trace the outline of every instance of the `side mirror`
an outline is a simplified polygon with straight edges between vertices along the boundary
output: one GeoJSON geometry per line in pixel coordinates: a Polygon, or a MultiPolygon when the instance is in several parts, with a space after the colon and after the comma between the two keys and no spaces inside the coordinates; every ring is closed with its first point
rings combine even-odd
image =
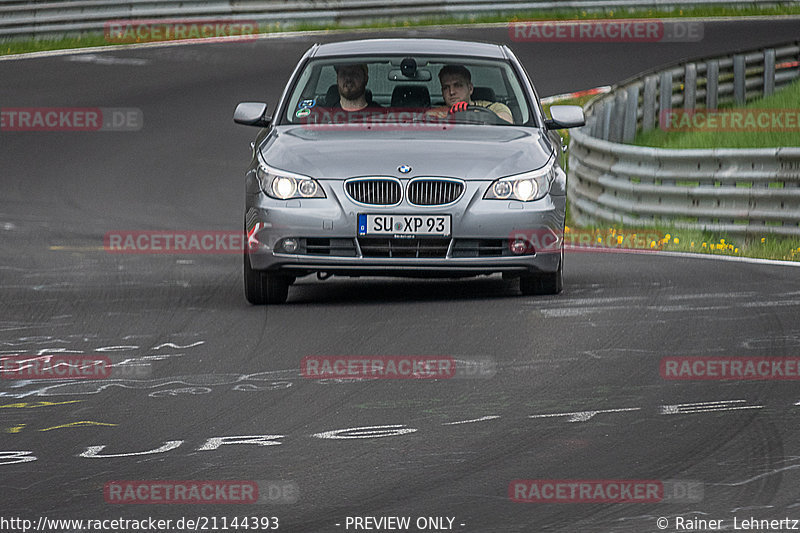
{"type": "Polygon", "coordinates": [[[272,117],[266,114],[268,107],[266,103],[256,102],[244,102],[238,104],[235,110],[233,118],[234,122],[238,124],[261,127],[268,127],[272,121],[272,117]]]}
{"type": "Polygon", "coordinates": [[[552,118],[545,120],[545,127],[548,129],[561,129],[582,126],[585,124],[585,118],[583,110],[580,106],[570,105],[555,105],[550,107],[550,113],[552,118]]]}

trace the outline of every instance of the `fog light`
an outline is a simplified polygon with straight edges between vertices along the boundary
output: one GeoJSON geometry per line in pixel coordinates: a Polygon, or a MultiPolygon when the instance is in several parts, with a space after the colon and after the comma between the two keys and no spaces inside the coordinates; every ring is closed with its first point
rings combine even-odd
{"type": "Polygon", "coordinates": [[[512,242],[510,248],[513,253],[517,255],[522,255],[528,251],[528,242],[519,239],[512,242]]]}
{"type": "Polygon", "coordinates": [[[281,244],[281,248],[288,253],[292,253],[296,252],[299,246],[298,241],[292,238],[284,239],[281,244]]]}

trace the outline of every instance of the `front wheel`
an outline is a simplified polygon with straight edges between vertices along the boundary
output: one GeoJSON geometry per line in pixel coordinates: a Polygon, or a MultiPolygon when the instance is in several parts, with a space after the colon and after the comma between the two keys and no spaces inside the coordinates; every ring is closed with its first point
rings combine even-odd
{"type": "Polygon", "coordinates": [[[292,279],[275,274],[252,269],[247,252],[244,255],[244,283],[245,295],[248,302],[254,305],[275,304],[280,304],[285,303],[288,297],[288,289],[292,279]]]}
{"type": "Polygon", "coordinates": [[[550,273],[531,275],[524,275],[520,277],[520,290],[523,295],[546,295],[559,294],[563,289],[563,273],[564,252],[562,247],[559,259],[558,267],[556,272],[550,273]]]}

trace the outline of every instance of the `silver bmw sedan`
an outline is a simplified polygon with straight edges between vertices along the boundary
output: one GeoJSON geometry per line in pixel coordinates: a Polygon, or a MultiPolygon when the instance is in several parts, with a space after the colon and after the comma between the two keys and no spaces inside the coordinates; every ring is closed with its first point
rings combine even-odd
{"type": "Polygon", "coordinates": [[[234,122],[261,128],[253,147],[252,161],[245,175],[246,205],[244,224],[248,245],[244,255],[245,298],[253,304],[285,303],[295,278],[316,273],[321,279],[331,275],[360,276],[457,277],[496,274],[519,278],[522,294],[553,294],[561,292],[566,194],[564,158],[558,129],[583,125],[584,117],[580,106],[553,106],[547,119],[531,80],[511,50],[503,45],[435,39],[376,39],[315,45],[301,58],[272,114],[265,103],[247,102],[237,105],[234,122]]]}

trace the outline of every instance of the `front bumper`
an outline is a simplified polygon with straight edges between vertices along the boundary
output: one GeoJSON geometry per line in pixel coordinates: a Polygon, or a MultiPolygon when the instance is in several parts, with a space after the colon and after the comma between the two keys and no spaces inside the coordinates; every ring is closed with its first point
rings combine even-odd
{"type": "Polygon", "coordinates": [[[319,180],[328,198],[279,201],[260,193],[247,195],[246,229],[250,243],[249,258],[253,269],[283,273],[296,276],[317,272],[346,275],[379,275],[392,276],[451,277],[498,273],[525,274],[554,272],[558,269],[560,240],[563,234],[566,196],[548,196],[533,202],[482,200],[483,195],[491,181],[470,181],[460,201],[445,207],[418,207],[404,202],[393,207],[365,206],[352,202],[345,192],[343,182],[338,180],[319,180]],[[395,215],[451,215],[452,235],[447,238],[393,239],[389,237],[358,237],[357,220],[360,213],[395,215]],[[532,247],[519,256],[511,251],[510,244],[515,238],[528,235],[540,236],[545,232],[558,241],[550,240],[546,253],[532,247]],[[276,247],[285,238],[295,238],[301,245],[296,254],[276,251],[276,247]]]}

